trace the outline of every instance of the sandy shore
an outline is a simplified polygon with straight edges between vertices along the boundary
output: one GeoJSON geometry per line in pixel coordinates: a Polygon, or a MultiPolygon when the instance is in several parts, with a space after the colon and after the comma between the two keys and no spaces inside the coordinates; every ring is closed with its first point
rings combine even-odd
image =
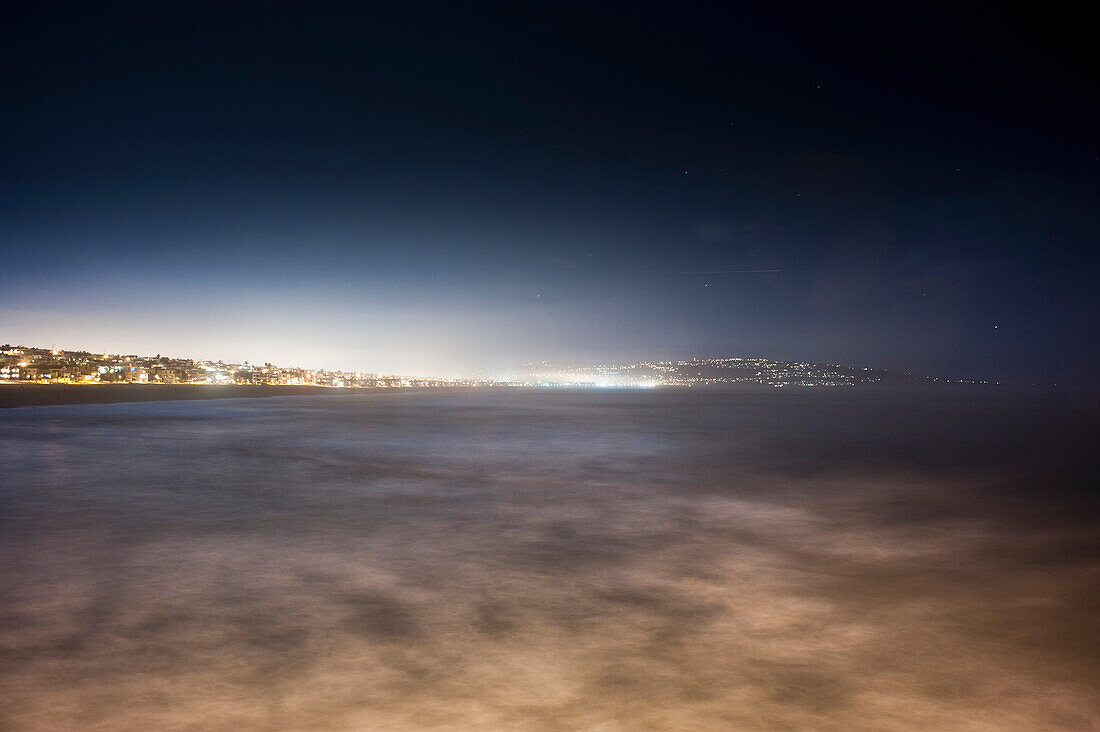
{"type": "Polygon", "coordinates": [[[333,388],[313,386],[218,385],[126,384],[55,385],[48,384],[0,384],[0,409],[27,406],[156,401],[318,395],[353,394],[384,390],[369,388],[333,388]]]}

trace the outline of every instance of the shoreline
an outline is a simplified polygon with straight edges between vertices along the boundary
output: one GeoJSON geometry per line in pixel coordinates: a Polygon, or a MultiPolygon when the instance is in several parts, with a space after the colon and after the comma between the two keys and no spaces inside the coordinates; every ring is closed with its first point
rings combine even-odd
{"type": "Polygon", "coordinates": [[[423,387],[332,387],[301,385],[213,385],[191,384],[0,384],[0,409],[34,406],[51,406],[185,400],[201,400],[295,396],[345,395],[363,393],[419,391],[423,387]]]}
{"type": "MultiPolygon", "coordinates": [[[[304,385],[132,384],[8,384],[0,384],[0,410],[23,407],[170,401],[281,397],[286,396],[346,396],[371,393],[403,393],[484,388],[447,386],[431,387],[418,386],[398,387],[331,387],[304,385]]],[[[893,392],[923,392],[929,395],[964,397],[1045,396],[1074,402],[1078,408],[1095,409],[1100,403],[1100,393],[1091,389],[1028,387],[982,386],[959,384],[911,385],[857,385],[853,387],[790,387],[779,389],[757,384],[734,385],[668,386],[640,390],[656,393],[693,392],[703,390],[721,393],[770,394],[791,396],[825,392],[845,393],[852,396],[893,392]]],[[[569,386],[553,387],[509,386],[509,390],[536,390],[549,393],[558,392],[587,391],[595,393],[619,390],[594,387],[569,386]]]]}

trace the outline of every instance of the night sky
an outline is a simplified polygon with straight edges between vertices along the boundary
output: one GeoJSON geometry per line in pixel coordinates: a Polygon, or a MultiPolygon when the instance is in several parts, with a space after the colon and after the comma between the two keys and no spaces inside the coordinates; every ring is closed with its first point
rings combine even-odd
{"type": "Polygon", "coordinates": [[[1086,382],[1097,363],[1095,320],[1100,152],[1097,143],[1095,53],[1085,20],[1033,7],[1026,13],[886,5],[826,11],[815,5],[381,3],[360,4],[42,3],[7,4],[0,27],[0,342],[435,375],[501,373],[525,361],[757,356],[893,368],[940,376],[1086,382]]]}

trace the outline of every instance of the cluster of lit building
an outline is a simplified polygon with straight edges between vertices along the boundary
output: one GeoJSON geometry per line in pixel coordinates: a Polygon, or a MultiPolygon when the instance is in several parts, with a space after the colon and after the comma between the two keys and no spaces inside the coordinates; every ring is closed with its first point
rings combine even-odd
{"type": "Polygon", "coordinates": [[[144,384],[304,385],[328,387],[393,387],[488,386],[500,383],[484,380],[427,378],[274,366],[269,363],[260,365],[156,356],[109,354],[3,345],[0,349],[0,383],[101,384],[105,383],[144,384]]]}
{"type": "Polygon", "coordinates": [[[525,384],[551,386],[608,386],[637,387],[751,384],[773,387],[844,387],[885,382],[890,383],[989,383],[969,380],[949,380],[876,369],[804,362],[788,362],[762,358],[734,358],[730,357],[602,365],[555,365],[547,363],[525,364],[525,384]]]}
{"type": "Polygon", "coordinates": [[[773,387],[840,387],[879,383],[990,383],[983,381],[939,379],[877,369],[754,358],[712,358],[620,364],[586,365],[525,364],[522,377],[507,381],[484,379],[443,379],[301,368],[168,357],[108,354],[2,345],[0,349],[0,383],[131,384],[297,385],[362,388],[516,386],[638,387],[752,384],[773,387]]]}

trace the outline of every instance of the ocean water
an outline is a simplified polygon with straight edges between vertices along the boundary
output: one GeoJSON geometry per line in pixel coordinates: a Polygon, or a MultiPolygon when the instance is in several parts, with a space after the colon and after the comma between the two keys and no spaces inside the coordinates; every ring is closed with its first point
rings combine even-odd
{"type": "Polygon", "coordinates": [[[1095,729],[1100,726],[1100,559],[1096,501],[1097,411],[1091,402],[1038,393],[969,390],[849,391],[476,391],[41,407],[0,410],[0,730],[713,729],[1095,729]]]}

